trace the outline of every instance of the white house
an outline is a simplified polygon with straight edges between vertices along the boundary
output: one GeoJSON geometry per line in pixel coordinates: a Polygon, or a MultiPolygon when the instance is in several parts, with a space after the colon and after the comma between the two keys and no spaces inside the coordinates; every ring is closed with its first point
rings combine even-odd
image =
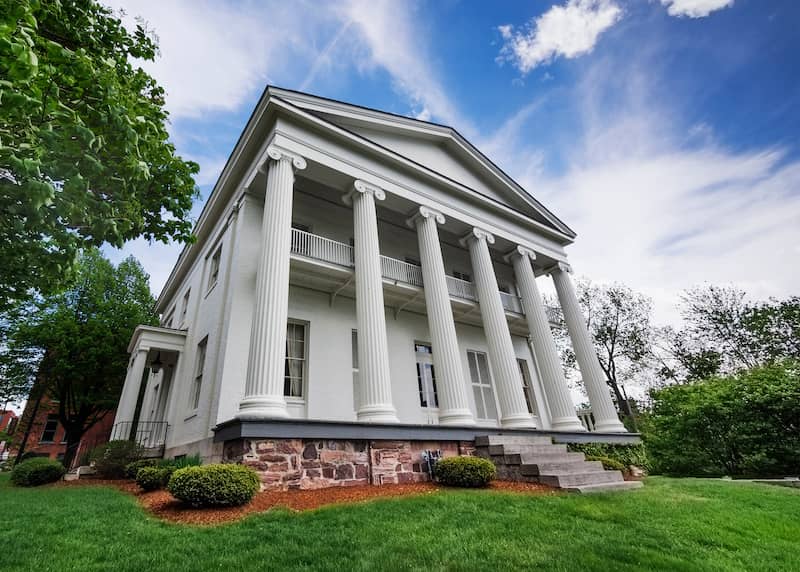
{"type": "Polygon", "coordinates": [[[235,147],[195,227],[196,242],[185,247],[158,300],[161,327],[139,326],[130,341],[131,363],[116,415],[114,435],[163,449],[165,456],[199,454],[208,459],[245,461],[260,470],[265,483],[309,487],[366,482],[400,482],[424,478],[423,451],[470,452],[476,436],[503,434],[550,435],[557,441],[635,441],[619,421],[575,296],[565,249],[576,234],[452,128],[288,90],[268,86],[235,147]],[[551,334],[550,309],[544,307],[536,281],[552,278],[592,405],[594,431],[588,434],[577,416],[551,334]]]}

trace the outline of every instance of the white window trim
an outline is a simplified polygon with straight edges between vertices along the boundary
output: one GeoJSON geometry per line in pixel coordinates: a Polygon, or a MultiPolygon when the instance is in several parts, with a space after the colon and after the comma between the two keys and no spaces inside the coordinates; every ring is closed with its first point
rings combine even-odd
{"type": "Polygon", "coordinates": [[[185,420],[187,420],[197,415],[201,401],[207,356],[208,344],[208,334],[196,346],[195,362],[194,372],[191,381],[189,396],[189,414],[185,420]]]}
{"type": "Polygon", "coordinates": [[[182,299],[182,303],[180,323],[179,329],[183,329],[186,324],[186,322],[188,315],[189,305],[191,298],[191,288],[188,288],[184,294],[182,299]]]}
{"type": "MultiPolygon", "coordinates": [[[[478,417],[478,403],[475,404],[475,413],[476,421],[485,425],[490,424],[499,425],[500,411],[497,399],[497,394],[493,378],[491,372],[491,367],[488,355],[486,351],[471,349],[467,349],[467,359],[469,362],[469,353],[476,354],[476,369],[477,367],[477,354],[483,355],[486,361],[486,369],[488,376],[487,380],[482,379],[476,384],[473,380],[468,365],[467,370],[470,376],[470,389],[477,385],[481,387],[481,396],[485,398],[483,394],[483,388],[488,386],[491,391],[496,418],[482,417],[478,417]]],[[[480,376],[480,369],[477,368],[478,373],[480,376]]],[[[484,410],[486,408],[484,401],[484,410]]]]}
{"type": "MultiPolygon", "coordinates": [[[[420,409],[426,412],[439,412],[439,405],[430,405],[426,406],[421,404],[420,398],[419,377],[419,369],[418,352],[415,350],[418,345],[427,347],[431,350],[429,354],[432,360],[433,353],[432,344],[429,342],[414,340],[414,347],[415,365],[417,366],[415,369],[416,376],[417,402],[420,409]]],[[[435,374],[434,372],[433,387],[432,386],[433,391],[434,403],[438,403],[438,389],[436,385],[435,374]]]]}
{"type": "Polygon", "coordinates": [[[212,252],[208,259],[208,274],[206,291],[204,297],[207,297],[215,288],[219,281],[219,276],[221,269],[221,262],[223,245],[221,242],[212,252]],[[216,274],[214,277],[214,268],[216,262],[216,274]]]}
{"type": "MultiPolygon", "coordinates": [[[[308,378],[309,356],[310,322],[308,321],[291,318],[287,319],[287,331],[289,324],[300,325],[304,327],[304,340],[303,344],[304,354],[302,360],[303,364],[303,368],[301,390],[302,396],[289,396],[285,395],[285,375],[284,378],[284,398],[287,404],[301,405],[306,403],[308,392],[308,378]]],[[[287,356],[284,354],[284,363],[286,362],[287,356]]]]}

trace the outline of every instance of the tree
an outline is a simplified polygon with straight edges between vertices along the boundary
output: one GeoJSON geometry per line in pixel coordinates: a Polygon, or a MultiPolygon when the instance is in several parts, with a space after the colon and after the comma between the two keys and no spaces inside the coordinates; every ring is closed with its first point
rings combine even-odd
{"type": "Polygon", "coordinates": [[[78,260],[74,280],[64,292],[41,299],[31,306],[10,329],[9,348],[18,355],[27,355],[24,363],[19,364],[18,374],[37,379],[51,398],[58,401],[59,420],[65,429],[67,447],[64,462],[69,467],[84,433],[116,407],[126,374],[129,357],[127,346],[134,328],[140,324],[156,324],[154,301],[148,286],[148,276],[138,262],[131,256],[115,267],[96,250],[88,250],[78,260]]]}
{"type": "MultiPolygon", "coordinates": [[[[646,297],[619,283],[608,285],[596,285],[587,280],[578,280],[576,286],[579,301],[602,368],[609,386],[613,392],[619,409],[623,416],[633,419],[634,411],[622,383],[636,380],[637,376],[645,370],[649,363],[653,331],[651,324],[652,301],[646,297]]],[[[562,323],[562,328],[555,328],[554,333],[561,348],[562,358],[568,366],[576,368],[576,360],[566,328],[562,323]]]]}
{"type": "Polygon", "coordinates": [[[141,24],[130,34],[109,9],[89,0],[0,0],[0,261],[0,312],[35,292],[54,293],[68,278],[80,249],[107,243],[120,248],[127,240],[142,236],[152,240],[190,240],[191,222],[187,217],[197,192],[193,179],[199,166],[181,159],[168,139],[164,90],[133,61],[154,60],[158,45],[141,24]]]}

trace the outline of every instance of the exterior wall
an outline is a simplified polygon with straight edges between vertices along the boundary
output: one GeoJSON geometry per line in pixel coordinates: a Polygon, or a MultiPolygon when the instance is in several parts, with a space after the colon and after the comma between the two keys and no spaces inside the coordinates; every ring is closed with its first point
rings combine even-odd
{"type": "Polygon", "coordinates": [[[315,489],[339,486],[378,485],[421,482],[430,480],[430,475],[423,454],[427,451],[440,451],[443,457],[459,455],[473,455],[475,442],[439,441],[330,440],[285,439],[231,440],[225,444],[223,459],[228,462],[240,462],[257,470],[262,483],[262,490],[315,489]]]}

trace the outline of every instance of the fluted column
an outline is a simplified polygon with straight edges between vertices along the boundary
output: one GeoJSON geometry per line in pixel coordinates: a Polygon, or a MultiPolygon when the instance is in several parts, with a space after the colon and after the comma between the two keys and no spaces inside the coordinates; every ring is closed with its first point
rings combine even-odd
{"type": "Polygon", "coordinates": [[[121,422],[132,422],[135,416],[138,399],[147,359],[148,349],[142,348],[137,348],[128,368],[125,381],[116,412],[114,422],[115,425],[121,422]]]}
{"type": "Polygon", "coordinates": [[[392,401],[381,265],[379,247],[375,200],[382,200],[386,197],[383,189],[357,179],[352,190],[345,198],[346,202],[352,203],[354,212],[356,305],[358,336],[359,376],[361,393],[357,417],[358,421],[397,423],[398,419],[392,401]]]}
{"type": "Polygon", "coordinates": [[[306,168],[306,163],[303,158],[285,151],[275,146],[269,146],[266,167],[267,173],[267,183],[262,224],[261,250],[256,283],[256,301],[252,324],[248,365],[244,397],[239,405],[239,418],[289,417],[284,396],[284,383],[289,286],[291,228],[294,172],[306,168]]]}
{"type": "Polygon", "coordinates": [[[562,431],[586,431],[578,418],[567,384],[539,290],[535,278],[531,263],[536,257],[535,253],[525,248],[518,246],[509,256],[512,262],[536,358],[550,410],[552,429],[562,431]]]}
{"type": "Polygon", "coordinates": [[[567,264],[560,263],[551,272],[552,277],[583,380],[591,405],[597,432],[628,432],[619,419],[611,398],[603,370],[600,365],[572,283],[568,273],[572,271],[567,264]]]}
{"type": "Polygon", "coordinates": [[[487,341],[490,364],[494,378],[501,409],[501,424],[505,427],[523,427],[532,428],[537,425],[528,410],[524,394],[523,385],[501,299],[489,251],[488,244],[494,243],[494,236],[487,232],[476,228],[461,241],[468,245],[483,324],[487,341]]]}
{"type": "Polygon", "coordinates": [[[445,222],[444,215],[426,207],[422,206],[408,222],[410,226],[415,226],[417,230],[423,278],[424,291],[434,362],[439,409],[438,420],[441,425],[455,425],[474,424],[474,419],[469,405],[459,352],[458,344],[450,300],[437,225],[445,222]]]}

